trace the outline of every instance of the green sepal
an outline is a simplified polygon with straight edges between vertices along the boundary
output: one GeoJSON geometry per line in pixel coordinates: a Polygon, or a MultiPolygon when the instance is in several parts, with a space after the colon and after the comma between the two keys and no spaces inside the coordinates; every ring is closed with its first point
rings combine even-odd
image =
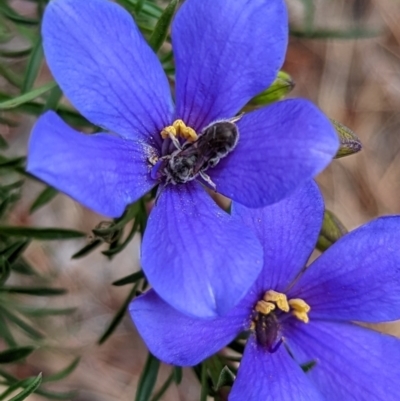
{"type": "Polygon", "coordinates": [[[279,71],[276,78],[269,88],[264,91],[258,95],[251,99],[247,107],[256,106],[262,106],[267,105],[282,99],[294,88],[295,84],[291,76],[287,73],[283,71],[279,71]]]}
{"type": "Polygon", "coordinates": [[[215,386],[215,391],[219,391],[222,387],[227,386],[231,387],[232,386],[235,379],[235,377],[234,373],[230,370],[228,366],[225,365],[221,371],[216,385],[215,386]]]}
{"type": "Polygon", "coordinates": [[[340,143],[340,146],[335,158],[339,158],[359,152],[363,148],[360,140],[353,131],[341,123],[333,119],[330,119],[338,135],[340,143]]]}
{"type": "Polygon", "coordinates": [[[328,210],[325,210],[322,228],[319,235],[317,243],[317,248],[322,251],[324,251],[330,247],[334,243],[344,235],[348,232],[344,225],[340,221],[335,214],[328,210]]]}

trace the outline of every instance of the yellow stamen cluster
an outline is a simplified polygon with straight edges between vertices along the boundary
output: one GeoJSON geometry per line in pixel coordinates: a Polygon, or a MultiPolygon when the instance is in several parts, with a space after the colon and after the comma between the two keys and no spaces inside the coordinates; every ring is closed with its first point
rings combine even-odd
{"type": "Polygon", "coordinates": [[[174,121],[172,125],[170,126],[165,127],[160,133],[162,138],[165,139],[175,137],[181,137],[190,142],[191,142],[195,141],[198,137],[197,132],[196,134],[195,130],[190,127],[186,126],[186,124],[181,120],[179,119],[174,121]]]}
{"type": "Polygon", "coordinates": [[[267,315],[277,308],[282,311],[286,313],[290,311],[295,317],[305,323],[309,322],[308,312],[310,311],[310,307],[304,300],[300,299],[292,299],[288,300],[285,294],[277,292],[273,290],[269,290],[264,294],[263,299],[257,302],[255,309],[258,312],[267,315]]]}
{"type": "Polygon", "coordinates": [[[304,322],[304,323],[308,323],[309,321],[308,312],[310,311],[310,307],[304,300],[300,299],[291,299],[290,301],[289,299],[289,304],[292,310],[292,314],[298,319],[304,322]]]}

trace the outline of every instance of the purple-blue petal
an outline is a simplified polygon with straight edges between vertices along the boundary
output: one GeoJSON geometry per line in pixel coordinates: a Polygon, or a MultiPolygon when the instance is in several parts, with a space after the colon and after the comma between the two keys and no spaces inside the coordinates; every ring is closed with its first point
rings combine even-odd
{"type": "Polygon", "coordinates": [[[262,247],[254,234],[241,223],[239,219],[235,219],[218,207],[198,183],[176,186],[170,185],[165,188],[149,218],[142,245],[142,265],[147,277],[159,296],[175,308],[190,315],[201,317],[213,317],[226,314],[244,297],[261,270],[263,257],[262,247]]]}
{"type": "Polygon", "coordinates": [[[315,182],[311,181],[299,188],[287,198],[273,205],[259,209],[251,209],[234,202],[232,206],[232,215],[240,217],[245,224],[256,233],[264,249],[264,264],[262,272],[257,280],[258,285],[264,292],[270,289],[283,292],[305,266],[308,259],[314,248],[322,225],[324,206],[321,194],[315,182]]]}
{"type": "Polygon", "coordinates": [[[229,401],[322,401],[326,400],[320,394],[307,376],[290,356],[282,344],[275,353],[270,353],[258,345],[253,335],[248,341],[242,359],[237,376],[229,396],[229,401]]]}
{"type": "Polygon", "coordinates": [[[400,319],[400,216],[392,216],[377,219],[357,229],[343,237],[326,251],[310,266],[291,291],[291,295],[297,297],[305,299],[311,307],[310,319],[355,320],[367,322],[379,322],[400,319]]]}
{"type": "Polygon", "coordinates": [[[129,310],[136,327],[151,353],[164,362],[180,366],[193,366],[217,352],[231,342],[244,328],[248,326],[251,308],[244,306],[236,307],[226,316],[213,319],[202,319],[190,317],[176,310],[163,301],[154,291],[150,290],[145,294],[135,299],[131,304],[129,310]]]}
{"type": "Polygon", "coordinates": [[[172,37],[176,67],[176,93],[177,115],[193,128],[199,130],[215,120],[232,117],[254,96],[268,87],[274,80],[283,62],[288,40],[288,22],[287,11],[283,0],[237,0],[233,1],[219,0],[186,0],[177,14],[173,24],[172,37]]]}
{"type": "Polygon", "coordinates": [[[112,2],[103,0],[59,0],[50,2],[45,11],[42,29],[44,51],[48,65],[54,77],[67,97],[80,112],[94,124],[128,138],[135,139],[157,135],[164,126],[170,123],[173,111],[172,102],[168,82],[158,59],[145,41],[129,13],[120,6],[112,2]]]}
{"type": "Polygon", "coordinates": [[[30,139],[28,153],[27,171],[86,206],[95,211],[110,217],[117,217],[121,215],[127,205],[133,202],[150,190],[156,183],[149,178],[149,170],[146,158],[152,148],[140,141],[132,141],[108,134],[101,133],[90,135],[83,134],[73,130],[60,119],[56,113],[50,111],[39,118],[34,127],[30,139]]]}
{"type": "Polygon", "coordinates": [[[339,141],[330,121],[318,108],[308,101],[300,99],[283,101],[244,115],[237,124],[241,133],[237,147],[213,169],[208,172],[217,187],[217,191],[246,206],[256,208],[265,206],[276,202],[286,197],[298,187],[307,182],[320,172],[328,165],[338,149],[339,141]]]}
{"type": "Polygon", "coordinates": [[[333,401],[397,401],[399,397],[400,355],[400,340],[392,336],[380,333],[349,323],[339,323],[311,320],[309,324],[298,323],[287,332],[286,340],[296,359],[304,363],[313,361],[317,363],[307,373],[310,379],[324,396],[326,400],[333,401]]]}

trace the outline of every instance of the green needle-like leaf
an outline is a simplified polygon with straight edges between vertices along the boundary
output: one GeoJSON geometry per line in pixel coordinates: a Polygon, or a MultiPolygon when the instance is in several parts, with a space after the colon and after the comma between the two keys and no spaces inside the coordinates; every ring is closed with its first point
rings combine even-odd
{"type": "Polygon", "coordinates": [[[155,385],[157,378],[159,370],[160,365],[160,361],[149,352],[146,363],[139,380],[135,401],[149,401],[155,385]]]}
{"type": "Polygon", "coordinates": [[[159,19],[149,40],[149,44],[156,53],[159,50],[167,37],[171,21],[175,12],[176,8],[178,4],[178,0],[171,0],[170,2],[159,19]]]}
{"type": "Polygon", "coordinates": [[[36,296],[56,296],[65,294],[68,290],[61,288],[36,287],[19,287],[15,286],[11,287],[11,286],[7,287],[3,286],[5,287],[0,287],[0,293],[7,293],[20,294],[36,296]]]}
{"type": "Polygon", "coordinates": [[[49,382],[58,381],[63,379],[72,373],[78,365],[80,361],[80,358],[76,358],[74,361],[65,368],[59,372],[53,375],[45,377],[43,380],[43,384],[45,382],[49,382]]]}
{"type": "Polygon", "coordinates": [[[24,347],[17,347],[8,349],[4,351],[0,352],[0,364],[11,363],[24,359],[33,352],[37,348],[30,346],[26,346],[24,347]]]}
{"type": "Polygon", "coordinates": [[[13,9],[4,1],[0,1],[0,13],[10,20],[14,22],[29,25],[36,25],[40,22],[36,19],[32,19],[32,18],[25,17],[19,14],[13,9]]]}
{"type": "Polygon", "coordinates": [[[139,271],[120,279],[114,282],[113,283],[114,286],[122,286],[127,284],[131,284],[136,282],[142,278],[144,278],[144,274],[143,271],[139,271]]]}
{"type": "Polygon", "coordinates": [[[30,213],[34,212],[52,200],[58,193],[58,191],[52,187],[46,187],[39,195],[36,199],[32,204],[30,208],[30,213]]]}
{"type": "Polygon", "coordinates": [[[86,245],[72,256],[73,259],[77,259],[85,256],[95,249],[103,243],[103,241],[99,239],[97,239],[90,242],[90,243],[86,245]]]}
{"type": "Polygon", "coordinates": [[[359,28],[353,28],[345,30],[322,29],[310,30],[302,30],[290,29],[290,35],[301,38],[314,39],[360,39],[373,38],[378,36],[382,34],[382,32],[378,30],[371,30],[359,28]]]}
{"type": "Polygon", "coordinates": [[[13,109],[38,97],[57,86],[55,82],[50,82],[46,84],[27,93],[25,93],[15,98],[0,102],[0,110],[13,109]]]}
{"type": "Polygon", "coordinates": [[[40,373],[23,391],[12,398],[8,401],[23,401],[39,387],[42,381],[42,373],[40,373]]]}
{"type": "Polygon", "coordinates": [[[3,235],[19,237],[25,237],[32,238],[40,240],[61,240],[70,239],[81,238],[86,236],[86,234],[78,231],[65,229],[53,228],[40,228],[24,227],[4,226],[0,226],[0,235],[3,235]]]}
{"type": "Polygon", "coordinates": [[[35,340],[39,340],[43,338],[44,336],[38,331],[32,327],[30,325],[20,318],[14,313],[10,311],[6,308],[4,306],[0,306],[0,311],[7,320],[15,324],[16,325],[29,336],[35,340]]]}
{"type": "Polygon", "coordinates": [[[104,333],[101,337],[98,342],[100,344],[104,343],[108,338],[114,331],[122,320],[128,307],[130,303],[133,298],[134,297],[139,285],[139,282],[137,282],[128,295],[123,304],[116,314],[115,315],[110,324],[107,328],[104,333]]]}
{"type": "Polygon", "coordinates": [[[39,36],[33,48],[31,53],[27,64],[24,78],[21,89],[21,93],[26,93],[31,90],[38,75],[43,59],[43,54],[42,41],[41,36],[39,36]]]}

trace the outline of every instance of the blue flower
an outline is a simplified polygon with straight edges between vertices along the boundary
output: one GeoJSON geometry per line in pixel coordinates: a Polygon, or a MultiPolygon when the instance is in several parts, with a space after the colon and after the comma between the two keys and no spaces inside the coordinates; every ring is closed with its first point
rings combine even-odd
{"type": "Polygon", "coordinates": [[[400,319],[400,249],[399,245],[400,217],[383,217],[367,224],[343,237],[317,259],[304,272],[304,267],[315,245],[322,221],[323,203],[317,188],[312,184],[299,189],[291,197],[264,209],[249,209],[235,204],[233,213],[240,216],[257,234],[264,247],[264,268],[249,293],[228,315],[210,320],[192,318],[178,312],[164,302],[152,290],[131,302],[130,312],[137,328],[153,354],[165,362],[183,366],[194,365],[213,354],[229,343],[243,330],[249,330],[249,335],[238,373],[229,397],[229,401],[337,401],[346,400],[363,401],[376,400],[395,401],[399,400],[398,383],[400,375],[400,340],[357,325],[354,321],[373,323],[400,319]],[[313,366],[305,374],[299,365],[313,366]]]}
{"type": "Polygon", "coordinates": [[[127,205],[135,201],[158,184],[164,188],[150,217],[143,240],[141,262],[147,278],[162,298],[181,311],[202,317],[224,314],[240,301],[261,270],[262,249],[252,233],[246,232],[242,224],[221,210],[204,191],[202,184],[213,187],[219,192],[249,207],[260,207],[280,200],[323,169],[338,149],[338,139],[329,121],[315,106],[304,100],[287,100],[245,115],[237,120],[232,120],[250,99],[271,84],[283,62],[288,36],[287,12],[283,0],[185,0],[172,25],[172,39],[176,67],[175,106],[171,96],[170,87],[159,60],[147,44],[129,14],[117,4],[104,0],[52,0],[46,9],[42,29],[44,50],[50,70],[66,96],[85,117],[105,131],[94,135],[84,135],[71,129],[53,112],[45,113],[34,127],[29,147],[28,171],[97,212],[113,217],[121,215],[127,205]],[[223,141],[222,152],[202,146],[201,155],[197,139],[207,127],[218,132],[225,127],[230,147],[223,141]]]}

